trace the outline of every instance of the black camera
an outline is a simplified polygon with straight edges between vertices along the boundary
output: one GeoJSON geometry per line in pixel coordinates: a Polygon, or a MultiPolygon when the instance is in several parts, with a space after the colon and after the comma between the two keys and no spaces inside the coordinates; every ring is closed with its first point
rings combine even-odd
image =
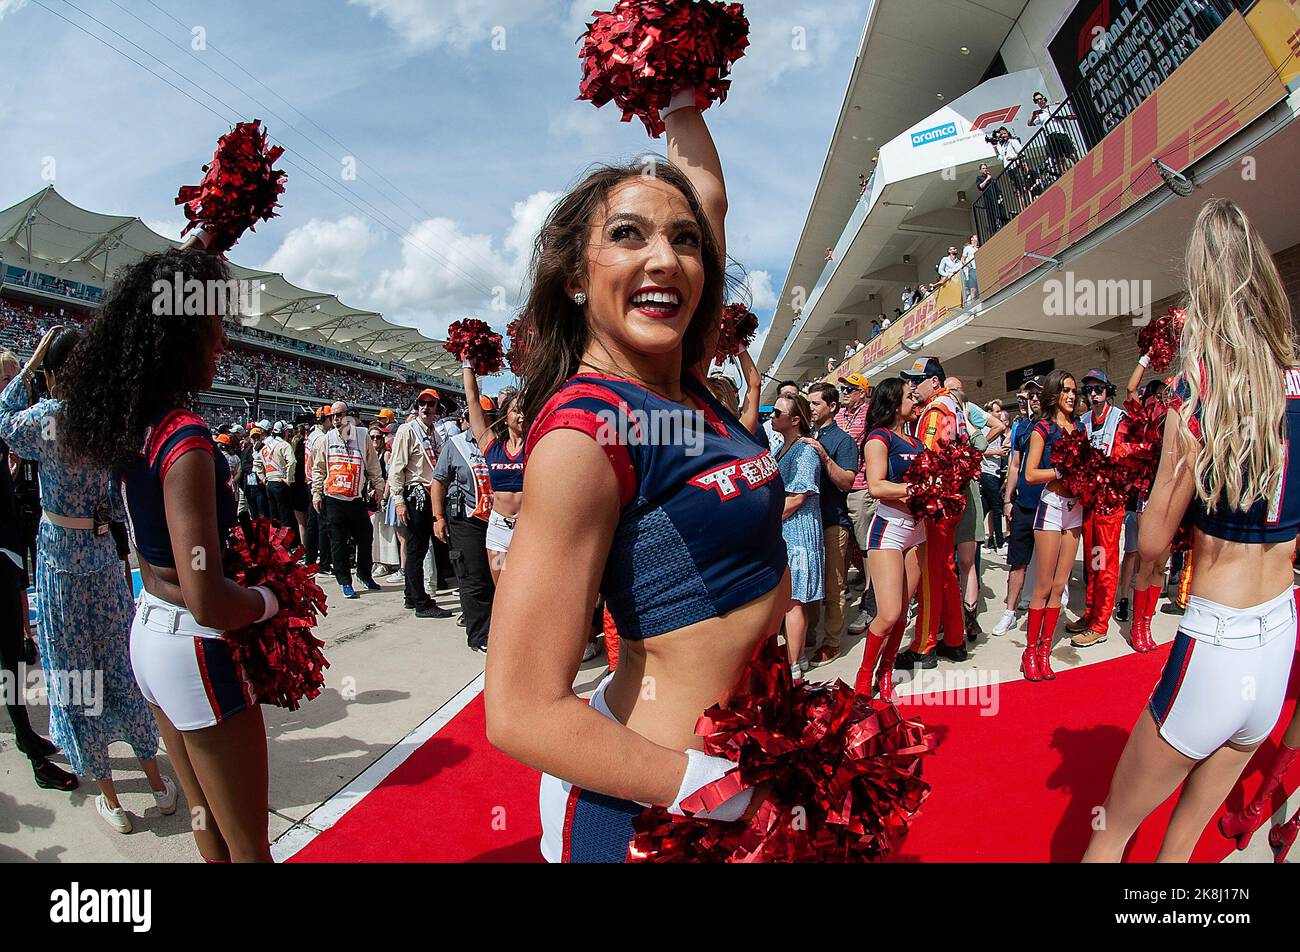
{"type": "Polygon", "coordinates": [[[985,142],[992,146],[996,146],[1000,140],[1000,135],[996,130],[985,135],[985,142]]]}

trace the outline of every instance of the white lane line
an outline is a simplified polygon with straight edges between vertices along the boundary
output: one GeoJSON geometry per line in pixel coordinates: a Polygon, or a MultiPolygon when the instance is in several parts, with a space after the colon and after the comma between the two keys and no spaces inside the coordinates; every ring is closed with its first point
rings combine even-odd
{"type": "Polygon", "coordinates": [[[271,849],[275,862],[283,862],[301,850],[319,834],[331,828],[353,807],[378,786],[407,759],[445,726],[483,691],[484,675],[480,674],[380,758],[276,840],[271,849]]]}

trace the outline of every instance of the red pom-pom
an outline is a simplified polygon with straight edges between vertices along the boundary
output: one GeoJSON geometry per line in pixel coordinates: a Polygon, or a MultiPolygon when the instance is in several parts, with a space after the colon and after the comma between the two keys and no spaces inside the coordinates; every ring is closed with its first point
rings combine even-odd
{"type": "Polygon", "coordinates": [[[742,4],[686,0],[620,0],[610,12],[597,12],[582,39],[583,76],[578,97],[600,107],[611,100],[623,110],[623,122],[639,116],[652,137],[658,138],[665,129],[660,113],[679,89],[695,89],[699,109],[725,101],[731,80],[725,78],[747,47],[749,26],[742,4]]]}
{"type": "Polygon", "coordinates": [[[265,586],[276,595],[281,609],[272,619],[222,635],[251,683],[258,702],[296,710],[302,700],[316,698],[324,684],[324,671],[329,665],[322,652],[323,644],[310,633],[318,622],[317,613],[326,614],[326,597],[315,579],[315,568],[298,563],[303,549],[290,550],[286,545],[293,532],[287,528],[276,528],[264,517],[252,521],[252,537],[247,539],[241,526],[232,530],[225,558],[226,575],[244,587],[265,586]]]}
{"type": "Polygon", "coordinates": [[[1115,457],[1093,447],[1084,430],[1074,430],[1063,435],[1054,446],[1052,452],[1052,465],[1060,471],[1067,493],[1079,499],[1087,510],[1105,514],[1124,510],[1130,493],[1128,471],[1115,457]]]}
{"type": "Polygon", "coordinates": [[[1168,410],[1167,402],[1152,399],[1144,403],[1131,398],[1124,405],[1125,416],[1117,429],[1112,454],[1120,468],[1124,471],[1126,480],[1135,495],[1141,497],[1148,496],[1157,471],[1163,442],[1163,431],[1168,410]]]}
{"type": "Polygon", "coordinates": [[[232,248],[246,230],[254,230],[256,222],[274,217],[287,174],[272,167],[285,151],[279,146],[268,148],[267,134],[260,129],[260,120],[238,123],[230,133],[220,138],[213,160],[204,169],[206,175],[199,185],[181,187],[175,204],[182,205],[189,223],[182,232],[182,238],[196,228],[201,230],[201,241],[205,250],[214,254],[223,254],[232,248]]]}
{"type": "Polygon", "coordinates": [[[775,635],[762,645],[747,668],[748,682],[729,698],[726,709],[715,705],[695,725],[707,753],[736,761],[739,770],[686,799],[683,808],[696,810],[741,788],[764,785],[765,797],[748,821],[724,823],[673,816],[661,807],[650,808],[634,820],[635,837],[629,847],[629,862],[871,862],[896,851],[930,789],[921,776],[921,759],[933,746],[920,722],[904,720],[892,704],[859,696],[846,683],[816,684],[792,680],[785,650],[775,635]]]}
{"type": "Polygon", "coordinates": [[[519,377],[525,376],[526,370],[528,347],[532,337],[531,327],[527,326],[525,318],[521,317],[513,321],[507,326],[506,335],[510,340],[510,345],[506,353],[506,361],[512,373],[519,377]]]}
{"type": "Polygon", "coordinates": [[[496,334],[484,321],[468,318],[451,324],[444,348],[459,360],[470,362],[477,376],[490,376],[500,372],[504,364],[501,335],[496,334]]]}
{"type": "Polygon", "coordinates": [[[1170,308],[1169,312],[1151,322],[1138,333],[1138,344],[1140,352],[1150,357],[1150,369],[1157,373],[1163,373],[1170,367],[1179,354],[1181,334],[1186,320],[1186,310],[1178,308],[1170,308]]]}
{"type": "Polygon", "coordinates": [[[716,365],[721,366],[730,358],[737,356],[751,344],[757,332],[759,320],[744,304],[732,303],[725,308],[721,319],[719,336],[714,361],[716,365]]]}
{"type": "Polygon", "coordinates": [[[928,449],[918,455],[905,473],[904,480],[911,490],[906,501],[913,514],[921,519],[944,520],[960,517],[967,505],[970,483],[979,477],[982,454],[969,443],[941,442],[936,448],[928,449]]]}

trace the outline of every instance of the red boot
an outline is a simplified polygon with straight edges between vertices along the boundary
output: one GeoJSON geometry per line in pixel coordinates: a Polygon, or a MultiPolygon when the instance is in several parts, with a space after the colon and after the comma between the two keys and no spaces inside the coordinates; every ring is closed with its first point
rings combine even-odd
{"type": "Polygon", "coordinates": [[[1148,589],[1135,589],[1133,597],[1133,612],[1130,630],[1130,645],[1135,652],[1142,653],[1146,651],[1142,631],[1146,616],[1146,609],[1148,593],[1148,589]]]}
{"type": "Polygon", "coordinates": [[[874,697],[874,678],[877,663],[886,644],[886,637],[868,630],[863,659],[854,684],[855,693],[867,698],[874,697]]]}
{"type": "Polygon", "coordinates": [[[1148,587],[1142,631],[1143,642],[1146,651],[1155,651],[1158,647],[1153,638],[1151,626],[1156,611],[1160,596],[1160,589],[1159,585],[1148,587]]]}
{"type": "Polygon", "coordinates": [[[1044,608],[1044,616],[1043,627],[1038,644],[1038,660],[1040,676],[1046,681],[1054,680],[1056,676],[1051,667],[1051,651],[1060,611],[1060,607],[1044,608]]]}
{"type": "Polygon", "coordinates": [[[1031,607],[1029,611],[1027,629],[1027,645],[1023,655],[1020,670],[1027,681],[1038,682],[1042,680],[1042,676],[1040,672],[1038,656],[1038,644],[1046,609],[1036,609],[1031,607]]]}
{"type": "Polygon", "coordinates": [[[1244,850],[1255,832],[1263,825],[1270,815],[1270,801],[1275,791],[1280,787],[1300,752],[1283,744],[1269,769],[1259,790],[1249,804],[1241,812],[1225,814],[1219,821],[1219,829],[1225,837],[1236,840],[1236,849],[1244,850]]]}
{"type": "Polygon", "coordinates": [[[1288,852],[1300,831],[1300,810],[1286,823],[1274,826],[1269,833],[1269,842],[1274,851],[1275,863],[1284,863],[1288,852]]]}
{"type": "Polygon", "coordinates": [[[894,687],[892,676],[894,664],[906,627],[906,618],[904,617],[895,626],[888,637],[878,665],[876,674],[879,693],[881,698],[891,704],[897,704],[898,700],[894,687]]]}

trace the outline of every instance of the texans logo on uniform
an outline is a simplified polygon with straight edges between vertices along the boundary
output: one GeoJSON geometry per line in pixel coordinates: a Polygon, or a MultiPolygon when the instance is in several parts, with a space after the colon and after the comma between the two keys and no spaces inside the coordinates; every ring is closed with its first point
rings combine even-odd
{"type": "Polygon", "coordinates": [[[730,500],[741,494],[738,483],[743,482],[751,491],[771,481],[779,471],[776,461],[767,451],[760,455],[751,459],[727,464],[701,474],[689,480],[689,484],[700,488],[716,490],[722,500],[730,500]]]}

